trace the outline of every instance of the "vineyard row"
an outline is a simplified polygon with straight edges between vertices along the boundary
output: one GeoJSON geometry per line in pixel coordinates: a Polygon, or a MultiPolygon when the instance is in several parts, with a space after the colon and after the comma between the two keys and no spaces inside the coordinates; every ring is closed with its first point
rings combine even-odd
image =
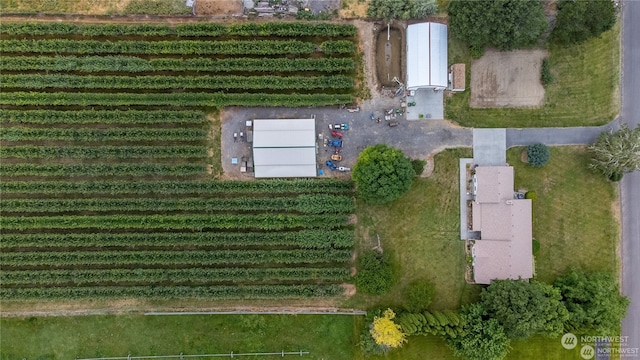
{"type": "Polygon", "coordinates": [[[333,248],[351,248],[354,244],[354,234],[352,230],[341,229],[337,230],[314,229],[292,232],[285,231],[271,232],[204,232],[182,233],[175,232],[169,233],[113,233],[53,234],[48,233],[28,234],[4,234],[0,246],[5,251],[18,248],[55,248],[90,247],[101,248],[124,247],[202,247],[245,247],[249,246],[274,247],[283,246],[310,249],[333,248]]]}
{"type": "Polygon", "coordinates": [[[189,125],[203,124],[206,120],[204,113],[199,111],[191,111],[187,110],[181,111],[159,110],[130,110],[126,111],[116,110],[88,110],[70,111],[48,110],[26,110],[24,111],[0,109],[0,122],[4,123],[29,124],[139,124],[152,124],[175,123],[189,125]]]}
{"type": "Polygon", "coordinates": [[[199,215],[194,214],[162,215],[157,214],[151,215],[104,215],[98,216],[76,215],[58,216],[18,217],[0,216],[0,226],[4,231],[11,230],[62,229],[66,230],[77,229],[98,229],[102,230],[127,229],[161,229],[168,230],[187,229],[197,231],[208,229],[256,229],[272,231],[288,229],[321,228],[331,229],[343,226],[347,223],[347,217],[343,215],[307,215],[263,213],[259,214],[221,214],[199,215]]]}
{"type": "Polygon", "coordinates": [[[99,129],[75,128],[38,128],[16,127],[2,127],[0,130],[0,140],[5,141],[82,141],[84,142],[123,141],[203,141],[207,135],[207,131],[203,129],[165,129],[143,128],[117,128],[99,129]]]}
{"type": "Polygon", "coordinates": [[[313,71],[330,73],[335,72],[349,72],[355,70],[355,61],[350,58],[228,58],[221,59],[201,58],[184,59],[180,58],[158,58],[149,60],[131,56],[89,56],[85,57],[65,56],[18,56],[14,57],[4,57],[0,65],[0,70],[9,71],[23,71],[27,70],[81,72],[127,72],[131,73],[161,71],[187,71],[220,72],[298,72],[313,71]]]}
{"type": "Polygon", "coordinates": [[[149,93],[145,94],[127,93],[63,93],[27,92],[4,92],[0,98],[0,105],[37,106],[60,106],[64,105],[97,106],[130,106],[134,105],[151,106],[186,106],[209,107],[244,106],[248,107],[261,106],[276,106],[293,107],[334,105],[353,103],[354,98],[348,94],[298,94],[224,93],[220,92],[214,93],[149,93]]]}
{"type": "Polygon", "coordinates": [[[140,298],[152,298],[156,299],[179,298],[237,299],[254,299],[324,297],[337,296],[343,294],[343,288],[337,285],[244,285],[242,286],[218,286],[198,287],[180,286],[158,287],[141,286],[137,287],[107,287],[39,288],[0,288],[0,299],[7,300],[30,299],[74,299],[125,298],[133,297],[140,298]]]}
{"type": "Polygon", "coordinates": [[[191,176],[205,174],[207,170],[207,166],[203,164],[163,164],[155,163],[139,164],[129,163],[107,164],[102,163],[98,164],[36,164],[30,163],[6,164],[0,162],[0,176],[6,177],[27,176],[50,177],[54,176],[63,177],[92,176],[96,177],[115,176],[191,176]]]}
{"type": "Polygon", "coordinates": [[[129,265],[134,265],[138,267],[153,266],[166,266],[187,265],[192,266],[229,265],[300,264],[340,263],[347,263],[351,256],[351,250],[331,249],[278,250],[246,250],[185,251],[158,251],[154,250],[132,251],[80,251],[58,252],[7,252],[0,253],[0,257],[3,271],[15,267],[50,267],[54,268],[67,267],[93,267],[97,265],[101,265],[112,268],[129,265]]]}
{"type": "Polygon", "coordinates": [[[264,89],[277,90],[353,89],[353,81],[351,77],[342,75],[326,76],[290,76],[286,77],[266,75],[258,76],[236,76],[232,75],[226,76],[163,76],[159,75],[141,76],[107,76],[44,74],[21,74],[13,75],[1,74],[0,79],[0,88],[13,88],[36,89],[52,88],[65,89],[132,89],[136,90],[145,89],[202,89],[225,90],[235,89],[256,90],[264,89]]]}
{"type": "Polygon", "coordinates": [[[173,211],[196,211],[200,212],[223,211],[230,212],[253,211],[278,211],[282,212],[294,211],[306,214],[348,214],[353,212],[355,204],[352,198],[347,196],[316,194],[318,195],[299,195],[295,197],[245,197],[223,198],[193,198],[173,199],[161,198],[157,199],[149,198],[139,198],[119,199],[115,198],[67,199],[0,199],[0,207],[5,212],[67,212],[90,211],[94,212],[107,211],[117,211],[121,212],[138,211],[164,212],[173,211]]]}
{"type": "Polygon", "coordinates": [[[216,41],[187,40],[171,41],[128,41],[124,40],[114,41],[79,40],[57,39],[33,40],[12,40],[2,39],[0,43],[0,52],[17,53],[44,53],[109,54],[142,54],[151,55],[168,54],[189,55],[193,54],[200,55],[259,55],[310,54],[319,50],[326,54],[353,54],[357,50],[353,41],[344,40],[326,41],[318,45],[314,43],[295,40],[238,40],[216,41]]]}
{"type": "Polygon", "coordinates": [[[44,146],[5,146],[0,148],[0,158],[38,159],[66,158],[83,159],[107,159],[158,158],[207,158],[207,149],[203,146],[70,146],[66,147],[44,146]]]}
{"type": "Polygon", "coordinates": [[[35,36],[40,35],[72,35],[95,36],[121,36],[125,35],[144,36],[173,36],[192,37],[205,36],[209,37],[222,36],[245,36],[249,37],[262,36],[281,36],[285,37],[302,36],[324,36],[331,37],[346,36],[350,37],[357,35],[357,29],[354,25],[323,23],[295,22],[276,22],[233,24],[200,23],[182,24],[173,27],[157,24],[81,24],[52,22],[26,23],[12,23],[2,22],[0,26],[0,33],[11,35],[17,35],[22,34],[35,36]]]}
{"type": "Polygon", "coordinates": [[[123,181],[43,181],[37,182],[15,181],[0,181],[0,191],[4,194],[18,193],[41,194],[68,194],[72,193],[93,194],[149,194],[153,193],[165,195],[176,194],[213,194],[244,193],[248,194],[307,193],[344,194],[353,192],[353,184],[348,181],[333,179],[298,179],[292,180],[274,179],[272,180],[248,181],[244,182],[238,181],[139,181],[135,182],[123,181]]]}
{"type": "Polygon", "coordinates": [[[312,281],[338,282],[348,280],[350,273],[349,269],[343,268],[220,268],[154,269],[137,269],[133,271],[129,269],[48,270],[34,270],[4,271],[0,272],[0,282],[5,286],[9,285],[15,287],[30,285],[37,285],[46,286],[72,283],[76,285],[125,282],[130,283],[153,283],[170,281],[174,283],[179,282],[211,283],[218,282],[229,282],[233,283],[275,281],[312,281]]]}

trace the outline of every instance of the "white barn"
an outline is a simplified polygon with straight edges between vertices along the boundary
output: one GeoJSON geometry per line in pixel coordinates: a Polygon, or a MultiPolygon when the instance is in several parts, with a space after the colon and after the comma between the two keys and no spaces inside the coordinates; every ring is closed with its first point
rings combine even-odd
{"type": "Polygon", "coordinates": [[[253,150],[254,174],[256,178],[293,177],[315,177],[317,173],[316,150],[316,139],[315,119],[254,119],[253,124],[253,150]]]}
{"type": "Polygon", "coordinates": [[[436,23],[427,22],[409,25],[407,29],[406,70],[407,81],[406,86],[407,90],[427,89],[440,90],[446,89],[448,85],[447,29],[447,25],[436,23]]]}

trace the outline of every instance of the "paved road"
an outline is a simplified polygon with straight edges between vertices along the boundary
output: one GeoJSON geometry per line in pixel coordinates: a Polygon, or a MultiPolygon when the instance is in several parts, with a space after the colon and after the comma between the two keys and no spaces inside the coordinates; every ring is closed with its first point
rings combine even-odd
{"type": "MultiPolygon", "coordinates": [[[[628,336],[627,348],[640,348],[640,172],[624,175],[620,185],[622,220],[622,271],[623,293],[631,298],[631,305],[622,325],[622,336],[628,336]]],[[[622,93],[622,105],[621,120],[631,127],[639,126],[640,120],[640,70],[638,66],[640,62],[640,1],[630,1],[623,1],[623,36],[622,40],[623,56],[623,73],[621,89],[622,93]]]]}
{"type": "Polygon", "coordinates": [[[585,127],[563,128],[534,128],[512,129],[507,129],[507,148],[514,146],[524,146],[539,143],[543,143],[549,145],[583,145],[593,143],[600,133],[611,128],[615,123],[599,127],[585,127]]]}

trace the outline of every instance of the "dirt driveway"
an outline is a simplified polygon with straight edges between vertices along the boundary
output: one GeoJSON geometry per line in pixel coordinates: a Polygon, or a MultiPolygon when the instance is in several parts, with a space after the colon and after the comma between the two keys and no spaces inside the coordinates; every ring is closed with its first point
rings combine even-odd
{"type": "Polygon", "coordinates": [[[509,108],[524,107],[538,107],[543,105],[544,97],[544,89],[540,80],[542,59],[548,56],[547,51],[542,49],[524,50],[505,52],[489,49],[480,59],[472,61],[471,68],[471,91],[470,108],[494,108],[505,107],[509,108]]]}

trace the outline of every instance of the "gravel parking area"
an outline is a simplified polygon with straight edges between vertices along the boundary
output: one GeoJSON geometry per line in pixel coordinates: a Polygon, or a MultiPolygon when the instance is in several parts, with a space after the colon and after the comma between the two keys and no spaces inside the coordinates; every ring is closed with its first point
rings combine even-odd
{"type": "MultiPolygon", "coordinates": [[[[232,133],[244,131],[245,121],[260,118],[304,118],[315,117],[317,132],[325,139],[330,138],[329,124],[340,123],[349,123],[350,131],[339,131],[344,134],[343,147],[340,153],[344,159],[337,165],[352,168],[356,162],[359,153],[367,146],[382,143],[401,149],[408,156],[415,159],[427,159],[433,154],[445,148],[472,146],[472,129],[453,127],[449,122],[440,120],[407,121],[403,116],[396,116],[397,126],[389,127],[388,122],[384,120],[383,110],[399,105],[400,98],[385,98],[376,100],[376,108],[369,102],[365,102],[361,107],[359,112],[351,112],[337,107],[301,109],[279,108],[228,108],[221,115],[222,133],[222,165],[224,173],[223,178],[252,180],[253,173],[240,173],[240,165],[231,165],[231,158],[235,157],[240,162],[242,156],[251,156],[251,144],[239,138],[235,143],[232,133]],[[370,119],[372,112],[375,118],[380,117],[380,123],[370,119]],[[381,108],[381,104],[388,106],[381,108]]],[[[324,169],[324,177],[350,177],[349,173],[329,170],[325,163],[333,152],[332,148],[324,145],[324,141],[319,139],[317,143],[318,153],[318,169],[324,169]]]]}

